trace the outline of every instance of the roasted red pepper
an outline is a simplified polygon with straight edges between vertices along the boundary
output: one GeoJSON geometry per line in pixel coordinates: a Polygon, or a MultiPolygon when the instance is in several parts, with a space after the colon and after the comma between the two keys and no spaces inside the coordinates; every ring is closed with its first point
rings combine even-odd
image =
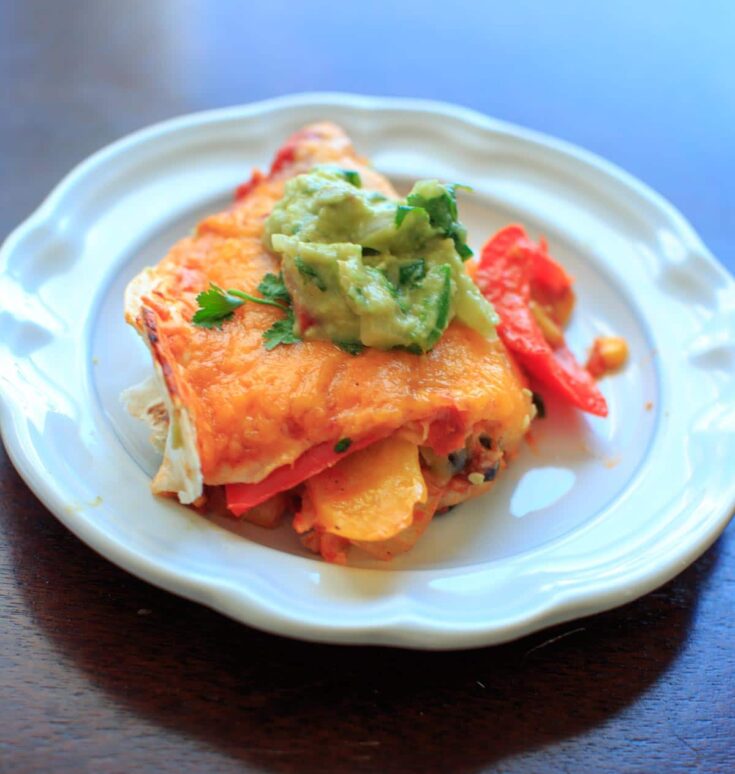
{"type": "Polygon", "coordinates": [[[543,241],[538,245],[531,241],[521,226],[511,225],[501,230],[485,244],[475,276],[475,282],[495,308],[500,318],[498,334],[524,370],[537,379],[550,390],[580,409],[598,416],[606,416],[608,412],[606,401],[588,372],[581,366],[564,344],[554,348],[547,342],[530,308],[533,282],[553,293],[561,293],[570,289],[571,279],[562,268],[549,256],[543,241]]]}
{"type": "Polygon", "coordinates": [[[433,420],[429,428],[427,443],[437,454],[446,455],[463,447],[468,431],[466,422],[460,411],[454,407],[449,407],[441,410],[433,420]]]}
{"type": "Polygon", "coordinates": [[[320,140],[319,133],[309,128],[305,128],[298,131],[291,135],[284,145],[280,148],[275,157],[270,169],[269,176],[272,178],[277,175],[285,168],[293,164],[296,160],[296,151],[299,145],[309,140],[320,140]]]}
{"type": "Polygon", "coordinates": [[[572,279],[561,265],[549,256],[546,242],[542,237],[537,247],[524,235],[532,249],[532,281],[544,287],[553,293],[559,295],[570,289],[572,285],[572,279]]]}
{"type": "Polygon", "coordinates": [[[296,151],[300,143],[310,139],[318,139],[318,134],[308,129],[304,129],[293,134],[277,152],[267,176],[255,169],[250,179],[236,188],[234,198],[237,203],[246,197],[261,183],[277,176],[285,169],[294,163],[296,159],[296,151]]]}
{"type": "Polygon", "coordinates": [[[255,169],[252,174],[251,178],[249,180],[237,187],[234,198],[237,202],[245,198],[262,182],[267,179],[259,170],[255,169]]]}
{"type": "Polygon", "coordinates": [[[360,440],[352,441],[345,448],[345,439],[338,439],[333,442],[318,444],[302,454],[292,465],[287,465],[276,469],[260,482],[254,483],[226,484],[227,507],[236,516],[240,516],[246,511],[266,501],[276,494],[291,489],[335,464],[343,458],[379,440],[390,433],[374,433],[360,440]]]}

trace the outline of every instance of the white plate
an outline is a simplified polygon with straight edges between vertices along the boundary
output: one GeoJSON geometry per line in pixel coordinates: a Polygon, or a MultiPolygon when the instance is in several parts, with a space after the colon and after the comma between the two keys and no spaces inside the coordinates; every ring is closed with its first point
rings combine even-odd
{"type": "Polygon", "coordinates": [[[700,555],[726,526],[735,498],[735,381],[735,284],[684,220],[668,203],[625,173],[579,149],[460,108],[436,103],[327,94],[298,96],[180,118],[137,133],[97,153],[70,174],[4,244],[0,266],[0,373],[3,438],[15,465],[36,494],[81,539],[114,562],[146,580],[263,629],[305,639],[440,649],[498,643],[558,622],[620,605],[664,583],[700,555]],[[122,288],[143,266],[155,262],[204,215],[225,205],[255,164],[263,167],[288,134],[307,122],[327,118],[342,124],[377,167],[403,186],[421,176],[470,183],[476,192],[462,197],[461,212],[476,248],[500,225],[521,220],[534,235],[547,234],[552,251],[576,276],[579,300],[569,338],[580,355],[596,335],[613,331],[629,339],[632,360],[623,374],[602,381],[611,416],[602,421],[550,404],[551,418],[535,425],[536,449],[526,447],[491,494],[439,518],[411,553],[387,565],[357,559],[358,567],[333,567],[303,552],[289,527],[272,532],[228,520],[215,523],[149,493],[149,479],[158,464],[142,427],[121,410],[119,392],[149,372],[148,352],[122,321],[122,288]]]}

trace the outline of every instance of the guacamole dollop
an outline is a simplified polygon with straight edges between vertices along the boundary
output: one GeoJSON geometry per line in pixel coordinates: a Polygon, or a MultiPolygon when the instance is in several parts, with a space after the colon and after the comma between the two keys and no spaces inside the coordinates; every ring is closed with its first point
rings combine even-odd
{"type": "Polygon", "coordinates": [[[432,180],[418,181],[404,201],[390,199],[377,192],[363,190],[358,172],[327,166],[319,166],[286,182],[284,195],[265,222],[265,245],[281,255],[283,279],[299,312],[295,324],[302,339],[328,339],[346,348],[363,345],[385,349],[403,347],[416,352],[430,351],[454,317],[486,336],[493,336],[497,316],[464,269],[463,260],[473,254],[465,242],[466,231],[458,219],[455,187],[432,180]]]}

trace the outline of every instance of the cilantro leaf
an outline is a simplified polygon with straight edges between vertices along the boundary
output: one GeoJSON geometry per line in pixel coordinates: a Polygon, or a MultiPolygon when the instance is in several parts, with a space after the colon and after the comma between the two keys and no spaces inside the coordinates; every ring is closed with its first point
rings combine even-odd
{"type": "MultiPolygon", "coordinates": [[[[291,320],[291,330],[293,326],[293,313],[287,305],[290,301],[290,297],[282,279],[281,275],[266,274],[257,289],[265,296],[260,298],[236,289],[224,290],[211,282],[208,289],[198,294],[196,298],[198,308],[192,318],[192,323],[203,328],[210,329],[214,328],[221,329],[223,322],[232,318],[235,310],[241,306],[247,301],[264,305],[273,306],[287,313],[291,320]]],[[[286,335],[283,331],[279,335],[285,344],[286,335]]],[[[281,342],[277,341],[270,348],[281,342]]],[[[271,329],[276,328],[277,322],[271,329]]]]}
{"type": "Polygon", "coordinates": [[[398,205],[396,209],[395,222],[396,228],[399,228],[408,214],[416,210],[421,209],[421,207],[416,206],[398,205]]]}
{"type": "Polygon", "coordinates": [[[350,184],[357,188],[362,188],[362,183],[361,176],[357,171],[330,164],[322,164],[321,168],[338,175],[343,178],[350,184]]]}
{"type": "Polygon", "coordinates": [[[351,355],[356,356],[360,354],[364,351],[365,347],[362,343],[350,341],[332,341],[337,347],[351,355]]]}
{"type": "Polygon", "coordinates": [[[294,332],[295,319],[293,309],[288,309],[286,315],[283,319],[277,321],[267,330],[263,334],[263,338],[265,342],[265,349],[269,351],[281,344],[291,344],[301,341],[300,337],[294,332]]]}
{"type": "Polygon", "coordinates": [[[342,438],[335,445],[333,450],[337,453],[344,453],[351,445],[353,441],[349,438],[342,438]]]}
{"type": "Polygon", "coordinates": [[[362,182],[359,173],[353,170],[343,169],[341,171],[347,182],[354,186],[358,188],[362,188],[362,182]]]}
{"type": "MultiPolygon", "coordinates": [[[[459,184],[440,185],[442,192],[436,196],[427,197],[419,193],[410,193],[405,201],[410,207],[423,209],[428,215],[431,226],[439,230],[444,236],[452,238],[456,249],[461,258],[465,260],[473,255],[473,252],[466,243],[467,230],[459,220],[456,196],[456,190],[473,190],[467,186],[459,184]]],[[[400,225],[397,213],[396,220],[396,226],[400,225]]],[[[406,217],[406,212],[401,218],[401,222],[406,217]]]]}
{"type": "Polygon", "coordinates": [[[438,341],[447,326],[451,299],[451,292],[452,272],[450,264],[442,264],[436,268],[442,280],[442,284],[438,300],[436,317],[434,327],[429,339],[430,349],[438,341]]]}
{"type": "Polygon", "coordinates": [[[455,243],[456,249],[458,253],[462,259],[464,261],[470,258],[474,255],[474,252],[465,242],[459,241],[453,236],[455,243]]]}
{"type": "Polygon", "coordinates": [[[416,287],[426,275],[426,264],[425,259],[421,258],[410,263],[400,266],[399,271],[399,284],[402,288],[409,287],[416,287]]]}
{"type": "Polygon", "coordinates": [[[446,186],[441,187],[445,190],[437,197],[427,198],[419,194],[410,193],[406,200],[409,205],[422,208],[428,213],[430,222],[433,227],[437,228],[446,233],[451,230],[458,216],[457,210],[456,199],[453,194],[448,191],[446,186]]]}
{"type": "Polygon", "coordinates": [[[263,278],[258,286],[258,290],[265,298],[273,300],[283,300],[290,304],[290,296],[283,280],[282,274],[275,275],[271,273],[267,273],[263,278]]]}
{"type": "Polygon", "coordinates": [[[300,256],[296,256],[294,262],[300,274],[308,281],[312,282],[321,291],[326,291],[327,287],[324,281],[313,267],[305,263],[300,256]]]}
{"type": "Polygon", "coordinates": [[[209,289],[198,294],[196,300],[199,306],[192,318],[192,324],[209,329],[216,328],[221,329],[223,322],[231,318],[236,310],[247,301],[275,307],[285,312],[286,316],[273,324],[263,335],[266,350],[271,350],[280,344],[296,343],[302,339],[294,332],[295,315],[292,308],[288,305],[291,300],[281,275],[276,276],[270,273],[265,275],[258,287],[259,292],[263,294],[263,299],[241,291],[232,289],[224,290],[211,282],[209,289]]]}
{"type": "Polygon", "coordinates": [[[196,296],[198,308],[192,318],[192,322],[197,326],[209,329],[216,328],[221,329],[223,322],[233,316],[234,310],[240,307],[245,301],[223,290],[213,283],[210,283],[210,287],[196,296]]]}

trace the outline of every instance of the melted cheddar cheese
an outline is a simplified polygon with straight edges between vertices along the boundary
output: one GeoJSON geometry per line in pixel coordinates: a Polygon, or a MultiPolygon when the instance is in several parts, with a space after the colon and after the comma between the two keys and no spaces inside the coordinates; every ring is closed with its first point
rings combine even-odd
{"type": "Polygon", "coordinates": [[[531,406],[523,381],[499,339],[490,341],[455,321],[427,355],[369,349],[355,357],[324,341],[301,342],[264,350],[262,333],[283,315],[274,308],[246,302],[221,329],[202,329],[191,324],[198,294],[211,283],[252,293],[267,272],[279,272],[278,259],[263,246],[263,222],[282,194],[285,180],[317,163],[333,163],[360,172],[364,186],[395,197],[390,184],[357,156],[342,131],[331,124],[317,124],[295,135],[281,151],[268,176],[256,172],[231,209],[203,220],[193,235],[179,242],[155,268],[146,270],[128,286],[125,315],[144,337],[154,357],[173,410],[186,417],[189,443],[195,444],[204,484],[247,483],[260,481],[278,467],[289,464],[314,445],[342,438],[358,439],[379,430],[389,432],[416,425],[427,428],[450,411],[465,433],[477,423],[492,420],[519,440],[528,425],[531,406]]]}

